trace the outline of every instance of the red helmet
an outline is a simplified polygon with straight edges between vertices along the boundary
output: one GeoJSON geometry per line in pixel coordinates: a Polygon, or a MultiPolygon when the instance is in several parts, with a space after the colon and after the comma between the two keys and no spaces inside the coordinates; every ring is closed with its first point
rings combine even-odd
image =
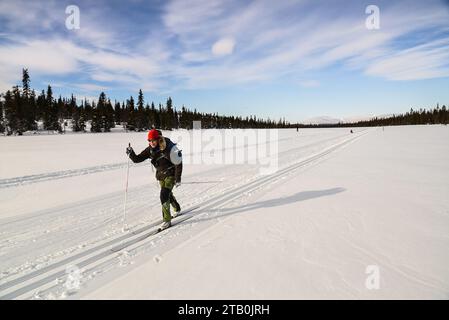
{"type": "Polygon", "coordinates": [[[160,139],[159,138],[160,136],[158,130],[154,129],[153,129],[148,132],[147,140],[149,141],[154,140],[160,139]]]}

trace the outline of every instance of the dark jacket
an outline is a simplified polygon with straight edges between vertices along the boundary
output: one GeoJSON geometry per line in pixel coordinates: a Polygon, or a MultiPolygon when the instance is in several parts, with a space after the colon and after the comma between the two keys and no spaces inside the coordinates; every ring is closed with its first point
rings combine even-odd
{"type": "Polygon", "coordinates": [[[170,151],[175,144],[168,138],[164,137],[160,137],[158,145],[155,149],[150,146],[143,150],[140,154],[136,155],[134,151],[129,154],[130,158],[134,163],[138,163],[143,161],[147,159],[151,159],[151,163],[156,169],[156,180],[162,180],[170,176],[174,176],[176,182],[181,182],[182,166],[182,162],[178,165],[173,164],[170,159],[170,151]]]}

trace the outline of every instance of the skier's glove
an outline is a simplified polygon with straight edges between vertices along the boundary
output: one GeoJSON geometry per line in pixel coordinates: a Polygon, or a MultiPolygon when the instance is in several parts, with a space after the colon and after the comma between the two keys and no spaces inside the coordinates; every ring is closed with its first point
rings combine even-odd
{"type": "Polygon", "coordinates": [[[181,181],[179,180],[175,182],[175,188],[177,188],[181,186],[181,181]]]}
{"type": "Polygon", "coordinates": [[[132,147],[129,146],[128,148],[127,146],[126,153],[128,156],[132,153],[134,152],[132,147]]]}

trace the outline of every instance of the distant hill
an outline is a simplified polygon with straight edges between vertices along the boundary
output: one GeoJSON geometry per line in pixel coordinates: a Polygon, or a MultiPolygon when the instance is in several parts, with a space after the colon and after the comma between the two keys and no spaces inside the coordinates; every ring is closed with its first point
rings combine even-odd
{"type": "Polygon", "coordinates": [[[308,118],[301,122],[302,123],[308,125],[306,124],[318,125],[323,124],[325,125],[343,123],[354,123],[362,121],[369,121],[375,118],[382,119],[389,118],[393,116],[393,114],[385,114],[381,115],[370,115],[354,116],[342,118],[337,118],[329,116],[319,116],[308,118]]]}

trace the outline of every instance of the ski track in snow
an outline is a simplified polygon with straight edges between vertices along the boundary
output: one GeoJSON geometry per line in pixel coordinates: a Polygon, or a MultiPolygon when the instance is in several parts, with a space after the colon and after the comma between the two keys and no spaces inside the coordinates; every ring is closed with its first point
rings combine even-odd
{"type": "MultiPolygon", "coordinates": [[[[217,183],[214,188],[208,184],[200,185],[182,195],[190,199],[197,198],[196,201],[185,202],[187,208],[201,206],[192,213],[177,218],[171,228],[158,234],[156,238],[144,233],[160,223],[160,219],[130,221],[130,226],[133,231],[126,234],[120,233],[123,192],[116,193],[51,210],[45,210],[40,213],[9,220],[0,226],[0,254],[26,259],[30,240],[38,234],[51,235],[54,231],[46,224],[46,230],[42,232],[42,222],[54,222],[54,228],[61,228],[58,218],[64,220],[63,228],[68,226],[68,230],[64,230],[64,239],[69,239],[60,244],[58,251],[35,257],[33,262],[27,261],[18,266],[12,266],[0,275],[0,299],[23,298],[41,298],[44,291],[47,298],[53,297],[57,291],[57,297],[66,297],[67,293],[62,285],[67,276],[65,268],[69,265],[75,264],[80,268],[89,267],[84,278],[91,279],[111,268],[117,262],[121,265],[127,265],[133,256],[129,251],[147,247],[153,248],[176,237],[180,231],[189,232],[188,225],[177,223],[191,220],[191,224],[195,224],[194,220],[200,215],[208,214],[224,205],[259,189],[269,187],[270,182],[278,181],[282,176],[288,175],[297,169],[313,164],[358,138],[367,132],[362,132],[351,136],[346,134],[328,138],[280,152],[284,158],[285,164],[277,173],[266,176],[259,176],[253,172],[237,183],[217,183]],[[309,148],[308,156],[298,161],[295,150],[309,148]],[[7,230],[24,230],[25,240],[7,230]],[[95,232],[106,224],[107,228],[101,236],[94,237],[95,232]],[[98,207],[101,214],[87,214],[83,217],[81,213],[94,210],[98,213],[98,207]],[[196,197],[200,186],[204,192],[203,197],[196,197]],[[111,252],[118,244],[121,252],[111,252]],[[8,252],[8,242],[13,253],[8,252]],[[169,236],[162,239],[163,234],[169,236]],[[41,294],[34,295],[37,291],[41,294]]],[[[146,203],[148,196],[147,185],[129,191],[129,214],[143,211],[150,206],[159,207],[158,197],[154,197],[150,204],[146,203]]],[[[221,169],[212,169],[218,181],[229,174],[221,169]]],[[[40,241],[39,247],[44,248],[54,240],[50,237],[45,241],[40,241]]],[[[98,170],[111,167],[105,166],[97,166],[98,170]]],[[[245,168],[236,171],[241,175],[245,168]]],[[[210,177],[210,172],[205,172],[204,176],[210,177]]]]}
{"type": "MultiPolygon", "coordinates": [[[[58,171],[38,174],[22,176],[12,177],[13,178],[0,179],[0,189],[13,187],[53,180],[85,175],[108,171],[121,169],[127,167],[127,162],[119,162],[121,163],[108,164],[76,169],[58,171]]],[[[149,164],[145,163],[146,162],[137,164],[131,163],[130,162],[130,166],[144,166],[149,164]]],[[[284,138],[278,140],[279,142],[286,141],[293,139],[294,138],[284,138]]],[[[199,153],[186,153],[183,157],[191,156],[199,153]]],[[[219,152],[225,151],[231,148],[223,148],[215,151],[219,152]]],[[[255,144],[249,144],[244,147],[250,147],[255,146],[255,144]]],[[[334,137],[330,139],[336,139],[334,137]]]]}
{"type": "Polygon", "coordinates": [[[22,176],[4,179],[0,179],[0,189],[3,188],[13,187],[33,183],[43,182],[45,181],[66,178],[76,176],[91,174],[110,170],[114,170],[126,167],[128,163],[125,162],[113,164],[96,166],[85,168],[52,172],[33,175],[22,176]]]}

